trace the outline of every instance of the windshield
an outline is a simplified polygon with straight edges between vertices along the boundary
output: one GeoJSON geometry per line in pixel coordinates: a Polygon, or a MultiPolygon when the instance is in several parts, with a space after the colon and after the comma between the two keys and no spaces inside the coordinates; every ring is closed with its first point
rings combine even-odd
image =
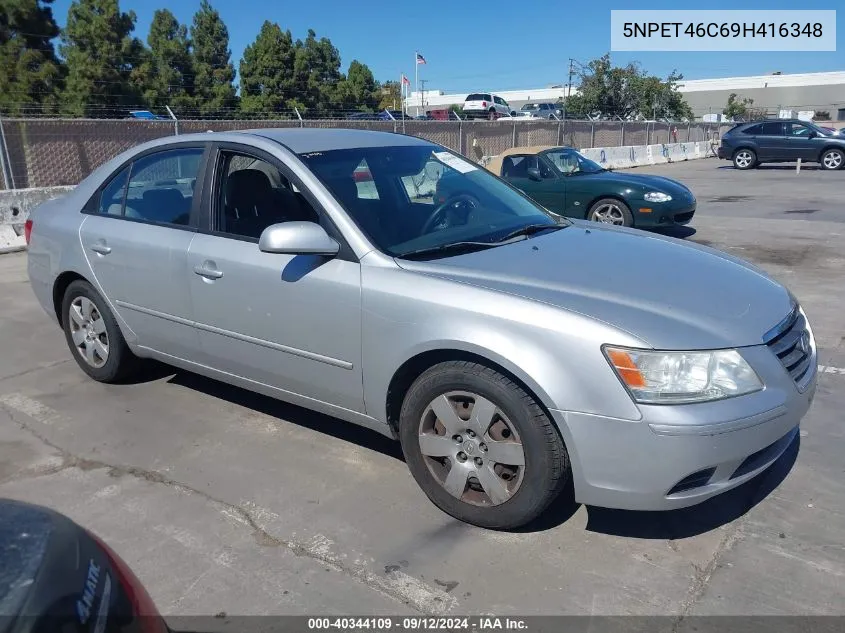
{"type": "Polygon", "coordinates": [[[545,155],[559,172],[564,175],[572,175],[582,173],[586,174],[603,172],[605,169],[595,162],[585,157],[578,152],[572,149],[548,150],[545,155]]]}
{"type": "Polygon", "coordinates": [[[522,227],[539,224],[558,225],[566,221],[540,208],[528,198],[481,167],[438,146],[422,145],[360,148],[307,153],[300,157],[337,199],[360,228],[379,249],[392,256],[399,257],[422,249],[437,248],[460,242],[495,243],[522,227]]]}

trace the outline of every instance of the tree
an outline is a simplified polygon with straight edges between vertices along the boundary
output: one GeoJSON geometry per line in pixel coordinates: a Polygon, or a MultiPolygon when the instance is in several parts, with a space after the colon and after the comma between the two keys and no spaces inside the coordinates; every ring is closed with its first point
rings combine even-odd
{"type": "Polygon", "coordinates": [[[140,95],[133,77],[136,62],[144,58],[144,48],[141,41],[131,36],[134,29],[136,17],[134,12],[121,13],[117,0],[74,0],[70,7],[62,45],[60,51],[67,64],[67,79],[63,99],[63,108],[70,114],[94,116],[113,116],[120,113],[115,110],[140,103],[140,95]]]}
{"type": "Polygon", "coordinates": [[[265,21],[256,40],[245,49],[240,65],[241,109],[246,112],[277,112],[286,107],[286,100],[293,97],[295,52],[290,31],[282,31],[278,24],[265,21]]]}
{"type": "Polygon", "coordinates": [[[64,67],[56,56],[52,40],[60,33],[50,7],[52,0],[0,0],[0,91],[0,108],[4,113],[19,114],[32,110],[51,112],[56,110],[64,72],[64,67]]]}
{"type": "Polygon", "coordinates": [[[313,29],[309,29],[306,40],[297,40],[295,47],[294,81],[296,97],[291,104],[304,109],[327,110],[337,105],[337,86],[342,78],[340,67],[341,62],[339,52],[326,37],[316,40],[316,34],[313,29]]]}
{"type": "Polygon", "coordinates": [[[238,101],[233,83],[235,72],[234,67],[230,60],[229,39],[228,31],[219,14],[206,0],[202,0],[200,8],[194,16],[191,29],[191,41],[193,53],[194,85],[194,94],[197,106],[202,115],[212,114],[229,113],[238,101]]]}
{"type": "MultiPolygon", "coordinates": [[[[345,77],[340,80],[336,87],[335,102],[344,109],[355,109],[370,111],[378,107],[381,96],[378,85],[369,67],[357,60],[353,60],[345,77]]],[[[394,109],[392,103],[388,109],[394,109]]]]}
{"type": "Polygon", "coordinates": [[[737,93],[731,93],[728,98],[725,108],[723,109],[723,113],[727,119],[742,118],[746,118],[748,115],[750,106],[753,105],[753,99],[749,98],[738,98],[737,93]]]}
{"type": "Polygon", "coordinates": [[[401,109],[402,99],[400,84],[398,81],[386,81],[381,86],[379,91],[380,99],[378,106],[379,112],[388,109],[401,109]]]}
{"type": "Polygon", "coordinates": [[[158,9],[154,14],[147,40],[149,51],[147,58],[140,66],[135,76],[141,78],[144,102],[151,107],[161,109],[168,105],[182,112],[191,111],[194,105],[193,96],[193,68],[186,26],[180,24],[172,13],[166,9],[158,9]]]}
{"type": "Polygon", "coordinates": [[[617,117],[624,119],[647,118],[668,118],[673,119],[692,118],[692,112],[676,85],[684,77],[674,72],[664,80],[643,71],[638,63],[630,63],[623,67],[614,67],[607,53],[602,57],[591,61],[580,73],[580,85],[578,93],[566,99],[567,116],[578,117],[594,116],[617,117]]]}

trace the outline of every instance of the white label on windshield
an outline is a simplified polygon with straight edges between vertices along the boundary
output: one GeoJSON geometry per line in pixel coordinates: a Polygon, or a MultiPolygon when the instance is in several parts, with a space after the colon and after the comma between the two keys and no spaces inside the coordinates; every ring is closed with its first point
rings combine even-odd
{"type": "Polygon", "coordinates": [[[433,152],[433,156],[444,164],[461,173],[468,173],[479,168],[475,165],[448,152],[433,152]]]}

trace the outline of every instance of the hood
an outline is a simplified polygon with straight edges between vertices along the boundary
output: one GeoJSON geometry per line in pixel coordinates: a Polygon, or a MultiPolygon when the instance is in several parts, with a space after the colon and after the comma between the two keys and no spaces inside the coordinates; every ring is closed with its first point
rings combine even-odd
{"type": "Polygon", "coordinates": [[[580,176],[581,178],[585,177],[593,179],[605,179],[610,180],[617,184],[622,184],[638,190],[660,191],[675,196],[682,194],[690,195],[691,191],[684,185],[676,180],[660,176],[641,174],[623,173],[615,171],[606,171],[586,176],[580,176]]]}
{"type": "Polygon", "coordinates": [[[673,238],[638,231],[578,222],[570,227],[500,247],[431,261],[398,261],[403,268],[541,302],[605,322],[636,337],[657,349],[711,349],[759,345],[764,335],[790,312],[793,299],[787,289],[750,264],[719,251],[673,238]]]}

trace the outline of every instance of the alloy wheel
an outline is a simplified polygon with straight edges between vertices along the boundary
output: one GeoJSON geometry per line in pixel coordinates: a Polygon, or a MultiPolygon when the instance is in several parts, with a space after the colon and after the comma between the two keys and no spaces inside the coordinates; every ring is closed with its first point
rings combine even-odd
{"type": "Polygon", "coordinates": [[[496,506],[506,502],[516,493],[522,482],[525,469],[525,452],[517,431],[506,415],[495,403],[476,393],[453,391],[439,396],[429,403],[420,420],[418,441],[423,458],[430,473],[439,484],[454,497],[469,504],[480,506],[496,506]]]}
{"type": "Polygon", "coordinates": [[[617,204],[609,203],[605,203],[594,209],[590,215],[592,221],[620,226],[624,226],[625,222],[625,218],[621,208],[617,204]]]}
{"type": "Polygon", "coordinates": [[[843,162],[843,157],[842,153],[835,151],[830,152],[826,153],[823,159],[823,164],[825,168],[833,170],[838,169],[842,166],[843,162]]]}
{"type": "Polygon", "coordinates": [[[95,368],[102,368],[108,360],[109,354],[109,341],[105,323],[101,314],[94,302],[84,296],[77,296],[71,303],[69,311],[69,321],[72,340],[76,350],[87,364],[95,368]]]}
{"type": "Polygon", "coordinates": [[[736,154],[735,163],[738,168],[744,169],[750,167],[753,162],[753,156],[750,151],[743,150],[736,154]]]}

